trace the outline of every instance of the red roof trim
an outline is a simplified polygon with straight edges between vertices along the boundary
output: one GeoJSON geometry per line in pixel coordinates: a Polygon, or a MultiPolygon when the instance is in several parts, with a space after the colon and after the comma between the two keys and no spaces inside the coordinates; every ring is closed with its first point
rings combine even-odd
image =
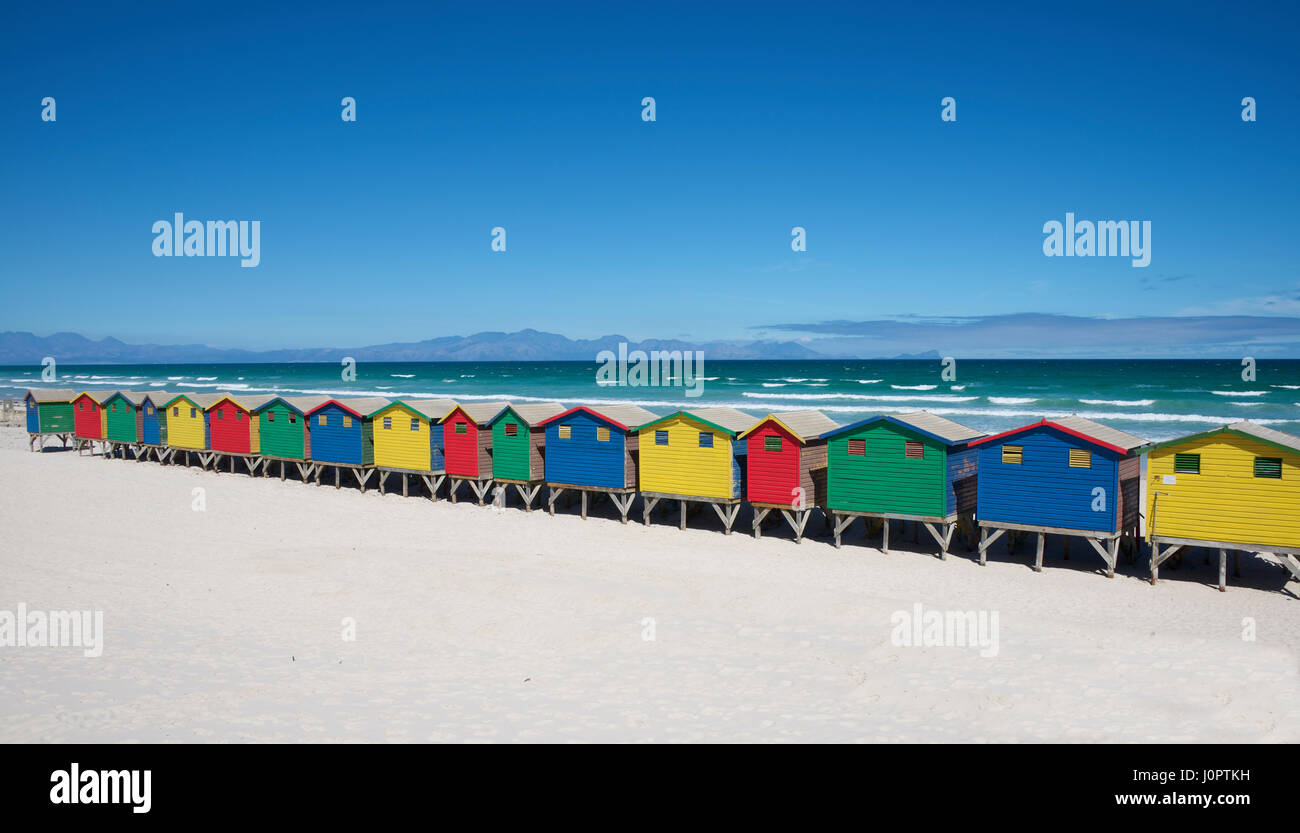
{"type": "Polygon", "coordinates": [[[599,412],[587,406],[576,406],[538,423],[536,427],[543,427],[554,421],[559,420],[565,417],[580,411],[590,414],[594,417],[618,427],[621,431],[628,432],[631,430],[628,426],[610,418],[599,412]]]}
{"type": "Polygon", "coordinates": [[[366,419],[365,415],[359,413],[336,399],[330,399],[305,413],[304,416],[310,416],[318,411],[331,405],[335,405],[360,419],[366,419]]]}
{"type": "Polygon", "coordinates": [[[1106,442],[1050,421],[1043,418],[1040,422],[1031,424],[968,442],[968,447],[974,447],[1041,427],[1049,427],[1097,446],[1124,455],[1128,453],[1127,449],[1106,442]]]}

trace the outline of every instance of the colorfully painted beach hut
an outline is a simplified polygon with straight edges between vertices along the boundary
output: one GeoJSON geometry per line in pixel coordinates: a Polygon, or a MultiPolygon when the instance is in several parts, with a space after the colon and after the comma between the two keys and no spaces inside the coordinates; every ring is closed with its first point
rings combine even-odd
{"type": "Polygon", "coordinates": [[[812,511],[826,506],[826,445],[821,436],[838,428],[839,424],[816,409],[769,414],[738,436],[746,442],[746,497],[754,509],[753,530],[755,538],[761,537],[763,523],[770,513],[777,512],[789,523],[799,544],[812,511]]]}
{"type": "Polygon", "coordinates": [[[77,393],[70,389],[47,389],[29,389],[26,393],[24,399],[26,411],[26,429],[29,434],[29,450],[36,451],[38,443],[43,446],[46,436],[56,436],[66,447],[69,436],[73,435],[75,430],[75,422],[72,402],[77,393]]]}
{"type": "Polygon", "coordinates": [[[468,403],[454,406],[441,419],[445,449],[446,474],[449,480],[449,494],[454,503],[460,483],[467,483],[477,498],[480,506],[493,478],[492,432],[487,423],[512,403],[505,401],[468,403]]]}
{"type": "Polygon", "coordinates": [[[327,399],[308,412],[307,417],[310,436],[310,456],[315,466],[316,483],[320,484],[322,472],[328,467],[333,469],[335,487],[340,488],[340,470],[351,470],[361,491],[365,491],[375,463],[374,429],[370,415],[384,410],[393,403],[390,399],[380,397],[327,399]]]}
{"type": "Polygon", "coordinates": [[[196,452],[205,467],[211,459],[208,455],[208,429],[207,408],[219,401],[224,395],[211,393],[198,394],[192,393],[178,393],[163,404],[167,428],[165,461],[176,456],[188,466],[190,453],[196,452]]]}
{"type": "MultiPolygon", "coordinates": [[[[493,479],[503,486],[514,485],[527,511],[531,511],[531,505],[545,479],[545,452],[546,432],[540,423],[565,411],[564,406],[559,403],[531,403],[509,404],[487,422],[492,434],[492,465],[493,479]]],[[[497,493],[498,505],[505,506],[506,488],[497,493]]]]}
{"type": "Polygon", "coordinates": [[[1296,578],[1300,578],[1300,504],[1300,437],[1243,420],[1224,427],[1151,445],[1147,449],[1147,537],[1152,546],[1150,558],[1151,583],[1157,582],[1159,565],[1183,548],[1200,546],[1219,550],[1219,590],[1226,590],[1226,561],[1228,552],[1266,552],[1278,557],[1296,578]]]}
{"type": "Polygon", "coordinates": [[[102,406],[104,398],[112,395],[112,391],[80,392],[73,400],[74,436],[79,441],[98,441],[105,439],[106,419],[102,406]]]}
{"type": "Polygon", "coordinates": [[[1137,544],[1140,512],[1140,448],[1146,443],[1141,438],[1075,415],[1036,423],[972,441],[969,445],[979,448],[977,516],[981,532],[980,563],[985,564],[988,547],[1003,533],[1038,533],[1035,571],[1041,571],[1045,534],[1084,537],[1106,562],[1108,577],[1113,577],[1121,537],[1128,537],[1133,545],[1137,544]]]}
{"type": "Polygon", "coordinates": [[[822,437],[827,443],[827,508],[831,516],[837,548],[844,533],[857,517],[881,521],[883,551],[888,553],[891,522],[897,520],[923,526],[939,544],[941,558],[945,558],[960,519],[972,524],[976,509],[979,453],[969,445],[985,433],[931,413],[921,412],[876,416],[835,429],[822,437]]]}
{"type": "Polygon", "coordinates": [[[261,456],[261,471],[264,477],[272,462],[278,462],[280,479],[285,480],[285,463],[292,463],[297,466],[300,476],[305,481],[311,476],[313,468],[309,462],[311,441],[306,414],[329,399],[322,396],[283,397],[274,396],[252,410],[258,441],[257,453],[261,456]]]}
{"type": "Polygon", "coordinates": [[[260,434],[258,421],[255,417],[256,410],[271,400],[271,396],[261,394],[251,395],[239,395],[227,393],[220,396],[207,410],[209,451],[215,460],[214,469],[218,467],[222,458],[230,458],[230,471],[234,471],[235,457],[243,460],[250,474],[255,474],[260,464],[260,434]]]}
{"type": "Polygon", "coordinates": [[[640,457],[639,485],[643,500],[643,520],[648,526],[651,512],[660,501],[666,499],[678,501],[680,508],[680,528],[685,529],[688,503],[706,503],[712,505],[729,535],[745,494],[745,458],[748,444],[737,436],[755,424],[756,418],[733,408],[713,407],[679,411],[641,426],[638,430],[640,457]]]}
{"type": "Polygon", "coordinates": [[[117,391],[104,399],[102,406],[105,413],[105,428],[106,452],[110,457],[120,453],[124,457],[128,448],[133,450],[136,460],[141,459],[141,449],[143,433],[143,406],[146,393],[134,391],[117,391]]]}
{"type": "Polygon", "coordinates": [[[146,447],[146,454],[151,449],[156,455],[167,442],[166,403],[175,396],[163,390],[155,390],[144,393],[141,402],[141,441],[146,447]]]}
{"type": "Polygon", "coordinates": [[[548,489],[548,506],[550,514],[554,516],[556,500],[568,490],[578,491],[581,499],[581,517],[586,520],[589,493],[608,495],[620,513],[622,522],[626,525],[628,512],[637,492],[639,455],[637,427],[659,418],[657,414],[632,404],[612,404],[595,407],[577,406],[540,422],[545,432],[545,478],[548,489]]]}
{"type": "Polygon", "coordinates": [[[445,478],[440,417],[457,404],[449,399],[410,399],[393,400],[370,414],[369,419],[373,422],[374,461],[381,493],[385,492],[387,479],[392,473],[401,476],[403,496],[409,495],[408,475],[415,475],[421,478],[430,491],[430,497],[435,500],[437,489],[445,478]]]}

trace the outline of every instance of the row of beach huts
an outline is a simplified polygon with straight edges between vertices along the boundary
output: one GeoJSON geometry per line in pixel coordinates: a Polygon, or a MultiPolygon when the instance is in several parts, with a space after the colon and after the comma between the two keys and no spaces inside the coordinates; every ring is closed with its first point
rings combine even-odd
{"type": "Polygon", "coordinates": [[[561,404],[308,396],[33,389],[24,397],[31,450],[39,450],[50,437],[118,457],[286,476],[286,465],[304,481],[353,481],[364,492],[372,479],[382,492],[397,478],[405,496],[413,483],[436,501],[443,482],[453,503],[464,486],[482,504],[487,496],[501,506],[512,486],[529,512],[544,486],[551,515],[558,500],[580,499],[584,520],[590,499],[608,499],[625,522],[638,494],[645,524],[657,509],[676,503],[684,530],[688,512],[711,506],[729,535],[744,502],[752,507],[754,536],[782,517],[800,542],[811,517],[821,514],[839,547],[849,526],[861,517],[889,551],[890,525],[912,523],[914,541],[924,528],[945,558],[956,533],[964,534],[983,565],[993,541],[1037,535],[1035,570],[1041,570],[1046,535],[1081,538],[1104,561],[1106,574],[1113,577],[1122,545],[1132,561],[1141,544],[1144,519],[1152,584],[1162,563],[1191,546],[1219,550],[1219,589],[1225,589],[1227,553],[1266,553],[1300,579],[1300,437],[1245,421],[1157,444],[1078,416],[1044,420],[991,436],[929,412],[876,416],[843,426],[816,410],[771,413],[760,417],[725,407],[699,407],[662,416],[630,403],[565,408],[561,404]],[[1142,456],[1147,458],[1144,499],[1142,456]]]}

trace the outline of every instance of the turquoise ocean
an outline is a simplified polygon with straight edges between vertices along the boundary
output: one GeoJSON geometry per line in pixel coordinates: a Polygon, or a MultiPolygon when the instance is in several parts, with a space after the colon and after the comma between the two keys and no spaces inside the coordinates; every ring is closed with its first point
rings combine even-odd
{"type": "Polygon", "coordinates": [[[684,384],[637,387],[598,383],[595,362],[520,362],[358,363],[354,381],[345,381],[339,364],[294,363],[290,364],[59,365],[57,382],[42,383],[40,366],[0,366],[0,398],[19,398],[28,387],[68,387],[80,390],[118,389],[346,396],[443,397],[461,400],[559,401],[567,406],[632,401],[660,414],[694,406],[731,406],[758,416],[783,410],[815,408],[844,423],[879,414],[926,410],[991,433],[1041,419],[1077,414],[1152,440],[1164,440],[1245,419],[1300,435],[1300,360],[1259,360],[1252,380],[1244,379],[1241,360],[958,360],[949,379],[938,360],[706,361],[698,381],[699,397],[690,397],[684,384]]]}

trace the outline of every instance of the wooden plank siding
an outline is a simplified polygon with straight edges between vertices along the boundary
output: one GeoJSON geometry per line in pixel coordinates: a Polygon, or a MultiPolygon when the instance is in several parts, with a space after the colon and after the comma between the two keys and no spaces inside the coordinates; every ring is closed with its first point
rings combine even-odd
{"type": "Polygon", "coordinates": [[[255,416],[258,439],[258,453],[263,455],[298,460],[308,460],[307,425],[302,414],[282,399],[276,399],[259,409],[255,416]]]}
{"type": "Polygon", "coordinates": [[[1211,434],[1168,443],[1149,452],[1147,482],[1147,536],[1288,547],[1300,547],[1300,452],[1292,451],[1233,432],[1218,431],[1211,434]],[[1281,458],[1281,478],[1255,476],[1255,458],[1281,458]],[[1199,473],[1175,472],[1175,455],[1199,454],[1199,473]]]}
{"type": "Polygon", "coordinates": [[[895,423],[881,420],[867,423],[835,434],[828,440],[828,507],[834,511],[903,514],[931,517],[947,516],[947,448],[944,443],[895,423]],[[924,456],[918,458],[907,458],[907,442],[921,442],[924,456]],[[850,454],[850,441],[861,441],[863,454],[850,454]]]}
{"type": "Polygon", "coordinates": [[[105,422],[101,406],[96,397],[89,393],[81,393],[73,400],[74,424],[74,434],[77,438],[88,439],[104,439],[105,422]]]}
{"type": "Polygon", "coordinates": [[[964,448],[957,450],[950,449],[947,453],[946,493],[945,502],[947,515],[973,513],[977,509],[979,456],[978,448],[964,448]]]}
{"type": "Polygon", "coordinates": [[[372,422],[356,412],[348,410],[336,402],[328,402],[308,414],[308,430],[310,438],[309,455],[315,461],[359,466],[372,465],[374,461],[372,422]]]}
{"type": "Polygon", "coordinates": [[[640,491],[720,499],[735,499],[743,497],[746,445],[744,440],[733,440],[731,434],[712,427],[685,414],[675,414],[644,427],[639,433],[640,462],[639,485],[640,491]],[[712,437],[710,447],[700,447],[701,434],[712,437]],[[666,444],[657,443],[657,436],[666,436],[666,444]]]}
{"type": "Polygon", "coordinates": [[[576,411],[545,424],[545,454],[544,476],[547,481],[553,483],[619,489],[637,487],[635,454],[638,438],[621,427],[588,411],[576,411]],[[608,430],[608,440],[600,441],[598,435],[600,427],[608,430]],[[567,436],[561,437],[561,427],[567,427],[567,436]]]}
{"type": "Polygon", "coordinates": [[[374,414],[371,419],[374,445],[374,464],[381,467],[419,471],[432,471],[432,442],[429,419],[401,402],[395,402],[374,414]]]}
{"type": "Polygon", "coordinates": [[[208,409],[208,417],[210,450],[236,454],[245,454],[254,453],[254,442],[252,428],[255,422],[248,410],[230,398],[222,398],[208,409]]]}
{"type": "Polygon", "coordinates": [[[30,390],[24,397],[26,405],[26,428],[29,433],[73,433],[75,429],[74,409],[72,402],[73,394],[69,391],[57,394],[53,394],[44,389],[39,397],[30,390]],[[50,400],[45,398],[52,395],[66,396],[67,399],[50,400]]]}
{"type": "Polygon", "coordinates": [[[107,414],[106,438],[116,442],[132,443],[140,441],[140,427],[138,417],[138,409],[122,392],[117,392],[105,400],[104,404],[107,414]]]}
{"type": "Polygon", "coordinates": [[[179,397],[169,402],[166,407],[167,433],[167,445],[190,450],[207,450],[206,412],[198,403],[187,397],[179,397]]]}

